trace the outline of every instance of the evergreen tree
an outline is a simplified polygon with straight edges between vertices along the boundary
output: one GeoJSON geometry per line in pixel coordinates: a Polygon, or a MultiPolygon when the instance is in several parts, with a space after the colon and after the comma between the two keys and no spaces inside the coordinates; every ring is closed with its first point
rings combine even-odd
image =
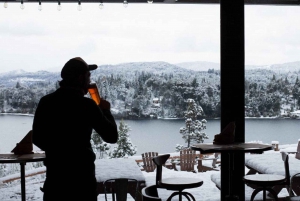
{"type": "Polygon", "coordinates": [[[176,152],[180,152],[182,150],[186,148],[182,145],[178,144],[176,144],[175,150],[176,152]]]}
{"type": "Polygon", "coordinates": [[[127,133],[130,131],[130,127],[125,123],[124,124],[123,118],[120,122],[118,134],[119,134],[119,137],[117,142],[117,146],[113,149],[112,153],[110,153],[110,157],[113,158],[121,158],[127,156],[131,156],[137,153],[137,147],[134,145],[132,143],[129,137],[130,135],[127,133]]]}
{"type": "Polygon", "coordinates": [[[194,87],[198,87],[197,79],[195,77],[192,81],[191,86],[194,87]]]}
{"type": "Polygon", "coordinates": [[[56,89],[60,88],[59,81],[55,82],[55,89],[56,89]]]}
{"type": "Polygon", "coordinates": [[[285,80],[285,84],[289,84],[289,82],[286,76],[285,80]]]}
{"type": "Polygon", "coordinates": [[[93,130],[91,138],[92,139],[92,143],[94,146],[96,150],[96,151],[94,150],[95,153],[99,152],[99,158],[104,158],[104,154],[108,155],[109,154],[108,151],[109,151],[111,147],[110,144],[107,143],[103,141],[99,134],[95,131],[93,130]]]}
{"type": "Polygon", "coordinates": [[[16,83],[16,88],[20,88],[21,86],[19,82],[16,83]]]}
{"type": "Polygon", "coordinates": [[[194,100],[195,99],[188,99],[187,102],[188,104],[187,111],[184,112],[186,120],[185,121],[185,127],[180,128],[180,133],[184,136],[182,137],[185,141],[186,144],[187,142],[187,147],[190,147],[190,143],[192,142],[197,143],[203,143],[204,139],[208,139],[208,137],[205,132],[203,132],[206,128],[206,122],[208,122],[204,119],[200,120],[197,120],[197,117],[203,114],[203,110],[201,106],[198,106],[194,100]]]}

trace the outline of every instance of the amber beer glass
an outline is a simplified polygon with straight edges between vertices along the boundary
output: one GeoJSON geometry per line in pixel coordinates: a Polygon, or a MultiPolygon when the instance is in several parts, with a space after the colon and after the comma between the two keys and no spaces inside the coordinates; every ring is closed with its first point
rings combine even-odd
{"type": "Polygon", "coordinates": [[[88,91],[91,97],[96,103],[98,106],[100,103],[100,97],[98,89],[96,83],[91,83],[88,89],[88,91]]]}

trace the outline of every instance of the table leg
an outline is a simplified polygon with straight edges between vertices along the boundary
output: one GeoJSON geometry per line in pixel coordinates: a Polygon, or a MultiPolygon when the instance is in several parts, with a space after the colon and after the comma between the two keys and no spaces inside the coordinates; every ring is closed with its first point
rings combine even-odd
{"type": "Polygon", "coordinates": [[[234,154],[232,153],[228,153],[229,163],[229,173],[228,171],[229,175],[229,195],[226,196],[226,201],[238,201],[239,199],[240,198],[236,195],[233,195],[233,184],[232,186],[233,178],[234,162],[234,154]]]}
{"type": "Polygon", "coordinates": [[[26,196],[25,181],[25,167],[26,163],[20,163],[21,169],[20,174],[21,172],[21,193],[22,199],[20,200],[25,201],[26,201],[26,196]]]}
{"type": "Polygon", "coordinates": [[[138,188],[138,192],[135,191],[135,186],[137,184],[134,184],[134,185],[131,189],[131,192],[130,193],[132,197],[136,197],[136,199],[134,200],[138,201],[142,201],[143,199],[142,193],[142,189],[146,186],[145,183],[146,182],[139,182],[138,188]]]}

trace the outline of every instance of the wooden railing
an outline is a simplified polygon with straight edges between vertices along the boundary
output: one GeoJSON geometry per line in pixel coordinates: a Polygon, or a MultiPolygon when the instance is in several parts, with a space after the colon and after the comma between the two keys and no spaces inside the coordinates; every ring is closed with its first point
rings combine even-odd
{"type": "MultiPolygon", "coordinates": [[[[25,173],[25,177],[36,176],[34,175],[42,174],[46,172],[46,167],[44,166],[45,167],[40,167],[35,169],[26,171],[25,173]]],[[[20,173],[16,173],[14,174],[5,176],[5,177],[0,178],[0,183],[7,183],[11,182],[15,180],[21,179],[20,177],[20,173]]]]}

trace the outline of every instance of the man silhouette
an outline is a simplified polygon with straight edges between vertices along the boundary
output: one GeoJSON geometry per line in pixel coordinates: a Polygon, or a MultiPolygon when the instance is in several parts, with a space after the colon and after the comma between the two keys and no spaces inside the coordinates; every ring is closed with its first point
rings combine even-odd
{"type": "Polygon", "coordinates": [[[42,97],[36,110],[33,122],[33,142],[36,146],[45,151],[46,157],[45,163],[46,169],[46,179],[42,189],[44,193],[43,201],[71,201],[75,200],[90,201],[97,201],[96,187],[95,168],[94,162],[96,158],[90,143],[93,128],[102,138],[105,142],[112,143],[116,143],[118,138],[117,126],[113,117],[110,111],[110,103],[102,98],[99,106],[91,99],[83,96],[88,93],[88,89],[90,82],[90,71],[95,70],[98,65],[88,65],[80,56],[69,60],[64,66],[61,71],[61,75],[62,79],[59,83],[60,87],[54,92],[42,97]]]}

